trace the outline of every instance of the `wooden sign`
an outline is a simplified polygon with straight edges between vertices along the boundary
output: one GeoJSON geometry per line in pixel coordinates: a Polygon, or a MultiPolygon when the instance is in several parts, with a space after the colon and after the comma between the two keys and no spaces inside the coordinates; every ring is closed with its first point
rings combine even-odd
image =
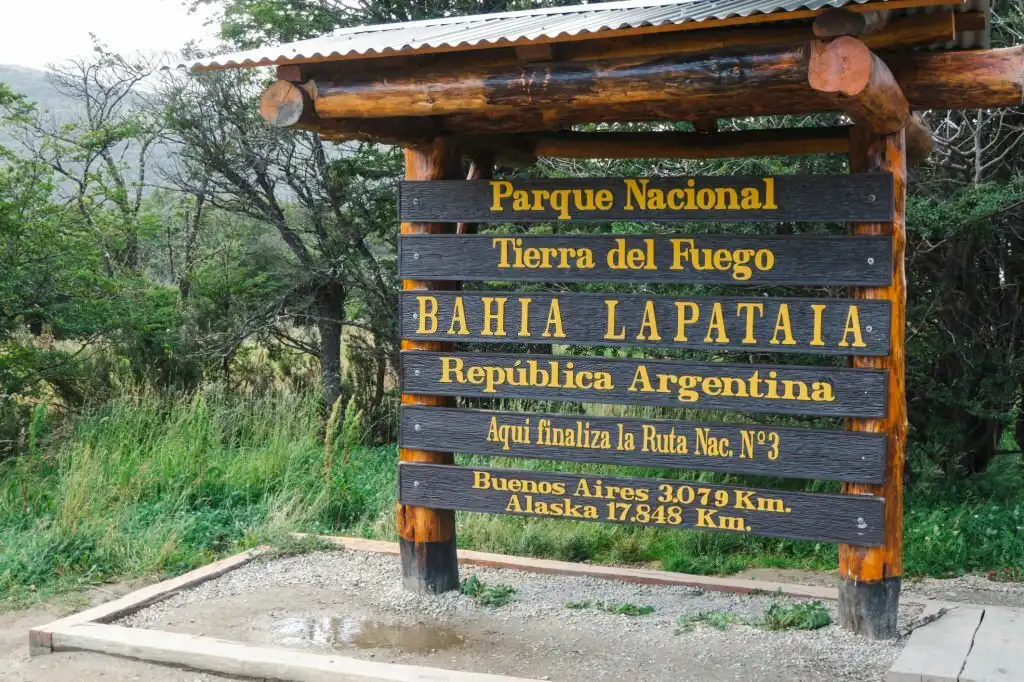
{"type": "Polygon", "coordinates": [[[399,447],[422,450],[632,466],[700,470],[794,478],[880,483],[884,480],[885,435],[771,426],[527,413],[521,413],[414,406],[403,406],[401,412],[399,447]]]}
{"type": "Polygon", "coordinates": [[[402,393],[411,394],[511,398],[684,407],[700,409],[827,416],[877,417],[886,414],[886,371],[813,367],[620,359],[566,356],[439,353],[406,351],[401,354],[402,393]]]}
{"type": "Polygon", "coordinates": [[[402,278],[418,280],[607,282],[635,283],[691,283],[741,285],[830,285],[887,286],[891,280],[891,238],[883,236],[855,236],[661,235],[437,235],[411,234],[399,238],[399,271],[402,278]]]}
{"type": "Polygon", "coordinates": [[[420,507],[653,526],[696,529],[867,546],[880,546],[883,536],[883,502],[881,498],[764,490],[660,479],[644,479],[534,471],[474,468],[402,462],[399,466],[399,503],[420,507]]]}
{"type": "Polygon", "coordinates": [[[588,179],[403,181],[400,185],[399,218],[408,222],[474,222],[601,221],[796,221],[819,222],[848,221],[879,222],[892,220],[894,208],[892,174],[864,173],[851,175],[752,177],[734,176],[653,178],[592,178],[588,179]]]}
{"type": "Polygon", "coordinates": [[[409,291],[400,294],[401,338],[452,341],[591,344],[809,353],[828,355],[888,355],[890,305],[888,301],[782,298],[676,298],[635,295],[409,291]]]}

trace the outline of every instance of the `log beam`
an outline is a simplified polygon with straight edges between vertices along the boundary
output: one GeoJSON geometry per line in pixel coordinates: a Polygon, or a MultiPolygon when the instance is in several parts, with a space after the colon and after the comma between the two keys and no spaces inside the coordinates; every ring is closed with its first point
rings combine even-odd
{"type": "Polygon", "coordinates": [[[808,80],[812,89],[826,96],[855,122],[878,136],[902,131],[911,115],[910,105],[887,65],[862,42],[850,36],[843,36],[830,42],[814,41],[810,44],[810,62],[808,68],[808,80]]]}
{"type": "MultiPolygon", "coordinates": [[[[396,512],[404,589],[419,593],[440,593],[458,589],[459,582],[455,535],[454,512],[399,504],[396,512]]],[[[406,180],[438,180],[462,178],[461,158],[451,142],[440,137],[430,143],[417,148],[409,147],[405,151],[406,180]]],[[[453,453],[399,448],[400,461],[442,464],[454,464],[453,453]]],[[[433,223],[401,223],[400,234],[430,234],[452,232],[455,225],[433,223]]],[[[402,405],[452,405],[454,399],[440,396],[411,395],[402,393],[401,400],[402,405]]],[[[454,282],[402,280],[402,290],[425,290],[452,289],[454,282]]],[[[422,350],[439,351],[450,350],[451,344],[429,341],[401,340],[401,350],[422,350]]]]}
{"type": "Polygon", "coordinates": [[[932,109],[968,109],[1009,107],[1024,104],[1024,45],[1007,48],[934,52],[917,52],[882,55],[915,110],[932,109]]]}
{"type": "MultiPolygon", "coordinates": [[[[803,114],[836,110],[836,93],[826,94],[809,87],[808,49],[796,47],[759,51],[742,55],[720,54],[578,63],[573,62],[490,68],[469,73],[462,71],[414,74],[400,72],[378,81],[333,81],[320,88],[320,83],[273,85],[261,101],[261,114],[278,126],[296,120],[311,129],[333,136],[422,140],[437,134],[466,134],[544,131],[575,124],[617,121],[692,120],[701,118],[779,114],[803,114]],[[382,130],[375,130],[370,121],[380,118],[382,130]],[[430,113],[446,110],[461,112],[437,116],[430,113]]],[[[981,108],[1020,105],[1024,98],[1024,46],[1003,49],[948,52],[906,52],[891,56],[887,65],[913,108],[981,108]]]]}

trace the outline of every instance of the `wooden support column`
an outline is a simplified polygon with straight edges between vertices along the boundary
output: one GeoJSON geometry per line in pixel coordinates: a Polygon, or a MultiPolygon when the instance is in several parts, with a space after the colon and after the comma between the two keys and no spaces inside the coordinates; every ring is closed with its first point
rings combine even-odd
{"type": "MultiPolygon", "coordinates": [[[[482,149],[470,154],[470,165],[466,177],[467,180],[484,180],[493,178],[493,174],[495,161],[495,155],[493,151],[486,149],[482,149]]],[[[458,234],[476,234],[478,229],[478,224],[474,223],[458,223],[456,230],[458,234]]]]}
{"type": "MultiPolygon", "coordinates": [[[[458,589],[459,581],[453,511],[424,508],[398,504],[397,518],[404,589],[419,593],[440,593],[458,589]]],[[[420,147],[409,147],[405,149],[406,180],[441,180],[462,178],[461,157],[449,140],[438,138],[420,147]]],[[[454,464],[453,453],[399,448],[400,461],[439,464],[454,464]]],[[[454,232],[454,224],[432,223],[401,223],[400,234],[438,234],[454,232]]],[[[455,403],[452,397],[414,395],[402,393],[401,400],[402,405],[450,406],[455,403]]],[[[402,280],[402,290],[439,290],[456,288],[455,282],[402,280]]],[[[401,340],[401,350],[418,350],[439,351],[450,350],[451,344],[425,341],[401,340]]]]}
{"type": "Polygon", "coordinates": [[[853,419],[848,423],[851,431],[885,433],[888,438],[885,480],[881,485],[844,483],[843,492],[850,495],[869,494],[885,497],[884,544],[874,549],[840,544],[839,553],[840,590],[839,619],[843,627],[872,639],[892,639],[898,635],[897,618],[902,571],[903,478],[907,424],[905,385],[905,324],[906,320],[905,231],[906,168],[905,133],[901,131],[887,136],[874,136],[862,128],[855,128],[851,136],[850,172],[890,172],[894,179],[895,214],[891,223],[853,225],[853,233],[860,235],[892,235],[892,281],[888,287],[852,289],[853,298],[887,300],[891,302],[891,345],[888,357],[854,357],[851,362],[854,368],[888,369],[888,414],[882,419],[853,419]]]}

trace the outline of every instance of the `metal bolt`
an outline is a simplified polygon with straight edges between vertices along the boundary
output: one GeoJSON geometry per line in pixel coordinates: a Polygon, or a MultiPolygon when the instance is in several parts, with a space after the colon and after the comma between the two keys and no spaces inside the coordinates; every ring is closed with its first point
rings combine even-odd
{"type": "Polygon", "coordinates": [[[420,487],[420,483],[418,480],[413,482],[413,487],[420,487]]]}
{"type": "Polygon", "coordinates": [[[872,325],[868,325],[867,327],[866,325],[866,330],[868,333],[872,333],[873,331],[873,327],[872,325]]]}
{"type": "Polygon", "coordinates": [[[418,313],[413,313],[413,316],[412,316],[414,320],[418,320],[418,313]]]}
{"type": "Polygon", "coordinates": [[[414,425],[414,431],[419,432],[421,431],[421,425],[418,423],[414,425]]]}
{"type": "MultiPolygon", "coordinates": [[[[874,265],[875,261],[876,260],[872,257],[870,257],[867,259],[867,263],[870,265],[874,265]]],[[[418,258],[418,254],[416,254],[417,259],[418,258]]]]}
{"type": "Polygon", "coordinates": [[[412,202],[414,205],[418,205],[419,201],[418,202],[418,198],[414,198],[412,201],[412,202]]]}
{"type": "Polygon", "coordinates": [[[414,376],[420,376],[421,372],[420,369],[415,369],[414,372],[414,376]]]}
{"type": "Polygon", "coordinates": [[[420,259],[420,255],[418,252],[414,252],[413,257],[414,260],[418,260],[420,259]]]}
{"type": "Polygon", "coordinates": [[[863,518],[859,517],[857,519],[857,527],[860,529],[864,529],[868,526],[867,525],[863,518]]]}
{"type": "Polygon", "coordinates": [[[868,196],[868,201],[872,203],[876,201],[876,196],[873,194],[872,194],[868,196]]]}

